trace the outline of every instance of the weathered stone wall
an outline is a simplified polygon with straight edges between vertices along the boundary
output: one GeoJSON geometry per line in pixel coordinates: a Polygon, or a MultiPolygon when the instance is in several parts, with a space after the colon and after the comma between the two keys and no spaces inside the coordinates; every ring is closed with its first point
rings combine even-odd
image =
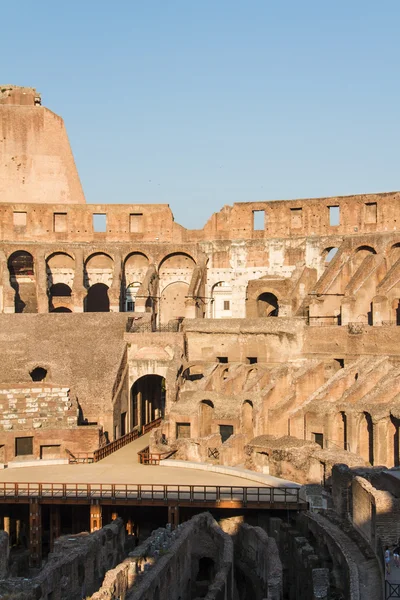
{"type": "Polygon", "coordinates": [[[209,513],[201,513],[182,525],[171,534],[162,530],[155,531],[151,537],[137,548],[124,562],[106,576],[103,587],[93,596],[93,600],[114,600],[116,594],[128,600],[146,600],[162,598],[189,600],[197,595],[217,600],[224,598],[228,600],[233,599],[233,543],[230,537],[222,531],[209,513]],[[203,579],[204,572],[201,565],[202,559],[206,559],[210,568],[210,579],[203,579]]]}
{"type": "Polygon", "coordinates": [[[10,553],[9,544],[9,538],[8,534],[4,531],[0,531],[0,580],[7,578],[9,571],[9,551],[10,553]]]}
{"type": "Polygon", "coordinates": [[[112,568],[122,560],[125,535],[124,525],[121,519],[117,519],[110,524],[91,534],[84,533],[75,535],[62,536],[55,541],[53,552],[49,554],[47,563],[39,573],[30,580],[17,578],[0,581],[0,595],[13,594],[17,597],[26,600],[79,600],[92,594],[100,586],[107,571],[112,568]]]}

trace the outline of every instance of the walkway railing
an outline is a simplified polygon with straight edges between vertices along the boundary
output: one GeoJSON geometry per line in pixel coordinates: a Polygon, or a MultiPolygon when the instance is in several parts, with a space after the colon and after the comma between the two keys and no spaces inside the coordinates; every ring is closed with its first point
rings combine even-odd
{"type": "Polygon", "coordinates": [[[300,499],[300,489],[283,487],[276,488],[258,487],[186,485],[114,484],[95,483],[91,484],[79,483],[20,483],[0,482],[0,501],[28,501],[33,498],[38,501],[59,500],[64,503],[70,501],[74,502],[78,500],[90,502],[91,500],[111,502],[119,500],[133,504],[152,505],[167,505],[171,503],[179,503],[185,505],[210,503],[215,505],[224,502],[233,503],[245,506],[272,505],[278,505],[294,509],[307,507],[306,503],[300,499]]]}
{"type": "Polygon", "coordinates": [[[69,450],[66,447],[65,451],[68,457],[68,460],[69,464],[89,464],[94,462],[94,452],[88,453],[81,452],[77,453],[73,453],[69,450]]]}
{"type": "Polygon", "coordinates": [[[164,460],[175,454],[177,450],[174,450],[162,453],[150,453],[150,447],[148,446],[142,450],[138,454],[138,463],[146,465],[159,465],[161,460],[164,460]]]}
{"type": "Polygon", "coordinates": [[[106,445],[94,451],[93,456],[93,462],[97,462],[105,458],[114,452],[118,450],[133,441],[134,441],[151,430],[160,426],[163,418],[158,418],[153,421],[147,424],[142,427],[142,431],[138,430],[134,430],[106,445]]]}

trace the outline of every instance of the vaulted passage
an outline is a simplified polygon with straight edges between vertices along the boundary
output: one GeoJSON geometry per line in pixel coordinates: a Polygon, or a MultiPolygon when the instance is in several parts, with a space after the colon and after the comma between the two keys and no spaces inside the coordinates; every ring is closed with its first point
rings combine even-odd
{"type": "Polygon", "coordinates": [[[257,300],[257,312],[259,317],[269,317],[278,316],[279,310],[279,306],[277,297],[273,294],[268,292],[269,293],[264,293],[259,296],[257,300]]]}
{"type": "Polygon", "coordinates": [[[97,283],[90,287],[85,301],[85,312],[109,312],[110,308],[108,293],[108,286],[101,283],[97,283]]]}
{"type": "Polygon", "coordinates": [[[36,283],[33,257],[30,253],[23,251],[17,251],[10,256],[8,262],[8,266],[10,277],[10,281],[11,287],[15,290],[14,305],[15,313],[34,313],[38,312],[37,302],[36,283]]]}
{"type": "Polygon", "coordinates": [[[141,427],[146,424],[160,417],[164,417],[165,405],[165,380],[162,376],[156,375],[147,375],[138,379],[133,385],[131,389],[132,423],[132,428],[137,426],[141,427]]]}

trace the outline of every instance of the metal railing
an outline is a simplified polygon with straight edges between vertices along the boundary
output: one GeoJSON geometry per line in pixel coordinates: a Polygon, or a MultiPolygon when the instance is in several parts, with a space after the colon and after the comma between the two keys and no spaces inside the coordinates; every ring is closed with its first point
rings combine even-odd
{"type": "Polygon", "coordinates": [[[68,460],[69,464],[89,464],[95,462],[94,458],[94,454],[93,452],[89,453],[80,452],[76,453],[72,453],[69,449],[66,448],[65,451],[68,457],[68,460]]]}
{"type": "Polygon", "coordinates": [[[83,500],[130,501],[134,504],[139,503],[150,505],[154,504],[167,505],[172,502],[178,502],[186,504],[207,503],[218,504],[222,502],[238,503],[242,505],[283,505],[295,509],[299,505],[306,509],[307,503],[300,499],[300,488],[277,487],[279,488],[257,487],[195,485],[116,484],[94,483],[22,483],[0,482],[0,500],[28,500],[33,498],[39,501],[49,499],[67,501],[83,500]]]}
{"type": "Polygon", "coordinates": [[[179,332],[181,323],[183,319],[179,319],[163,324],[156,324],[150,321],[143,322],[129,318],[127,323],[126,330],[129,333],[175,333],[179,332]]]}
{"type": "Polygon", "coordinates": [[[398,583],[392,583],[388,581],[385,581],[385,596],[386,600],[399,599],[400,597],[400,584],[398,583]]]}
{"type": "Polygon", "coordinates": [[[167,452],[161,453],[150,453],[150,447],[148,446],[142,450],[138,454],[138,463],[146,465],[159,465],[161,460],[164,460],[175,454],[177,450],[172,450],[167,452]]]}
{"type": "Polygon", "coordinates": [[[160,417],[142,427],[142,431],[136,429],[132,431],[102,447],[94,451],[93,456],[95,460],[92,462],[97,462],[105,458],[111,454],[116,451],[145,434],[157,427],[161,424],[163,418],[160,417]]]}

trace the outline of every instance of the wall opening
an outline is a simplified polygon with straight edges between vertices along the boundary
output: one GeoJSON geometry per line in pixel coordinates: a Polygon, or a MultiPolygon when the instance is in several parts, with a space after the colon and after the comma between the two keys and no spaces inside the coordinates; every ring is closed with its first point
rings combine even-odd
{"type": "Polygon", "coordinates": [[[177,421],[176,426],[176,439],[191,438],[190,423],[178,423],[177,421]]]}
{"type": "Polygon", "coordinates": [[[110,308],[108,293],[108,287],[104,284],[100,283],[96,283],[89,288],[87,295],[85,299],[85,312],[109,312],[110,308]]]}
{"type": "Polygon", "coordinates": [[[67,232],[67,213],[54,213],[53,216],[53,228],[54,232],[58,233],[62,233],[67,232]]]}
{"type": "Polygon", "coordinates": [[[45,368],[41,367],[36,367],[30,372],[30,376],[33,382],[45,381],[47,375],[47,371],[45,368]]]}
{"type": "Polygon", "coordinates": [[[335,256],[338,251],[338,249],[337,247],[333,247],[331,248],[326,248],[328,249],[324,250],[325,258],[325,263],[330,263],[335,256]]]}
{"type": "Polygon", "coordinates": [[[256,231],[260,231],[265,230],[266,220],[266,214],[264,210],[254,210],[253,213],[253,230],[256,231]]]}
{"type": "Polygon", "coordinates": [[[279,313],[279,306],[277,297],[271,293],[267,292],[261,294],[257,299],[257,309],[258,317],[277,317],[279,313]]]}
{"type": "Polygon", "coordinates": [[[253,410],[253,404],[250,400],[246,400],[242,406],[242,429],[244,434],[246,435],[248,439],[252,439],[254,434],[253,410]]]}
{"type": "Polygon", "coordinates": [[[364,220],[366,224],[373,224],[377,223],[377,203],[365,203],[365,216],[364,220]]]}
{"type": "Polygon", "coordinates": [[[129,217],[129,231],[132,233],[138,233],[142,231],[143,227],[143,214],[141,213],[131,213],[129,217]]]}
{"type": "Polygon", "coordinates": [[[292,208],[290,209],[291,219],[291,228],[301,228],[302,226],[302,208],[300,207],[295,207],[297,208],[292,208]]]}
{"type": "Polygon", "coordinates": [[[33,437],[17,437],[15,440],[15,456],[20,456],[33,455],[33,437]]]}
{"type": "Polygon", "coordinates": [[[211,435],[212,431],[212,424],[214,412],[214,405],[212,401],[208,400],[204,400],[200,402],[200,437],[205,437],[211,435]]]}
{"type": "Polygon", "coordinates": [[[13,223],[15,227],[26,227],[27,223],[27,212],[17,211],[13,213],[13,223]]]}
{"type": "Polygon", "coordinates": [[[141,427],[160,417],[164,417],[165,407],[165,400],[166,390],[164,377],[152,374],[143,376],[136,381],[131,388],[132,418],[132,428],[137,427],[141,427]]]}
{"type": "Polygon", "coordinates": [[[340,224],[340,206],[336,205],[334,205],[328,207],[329,211],[329,225],[332,226],[339,226],[340,224]]]}
{"type": "Polygon", "coordinates": [[[29,253],[25,251],[16,251],[8,258],[8,266],[10,278],[10,285],[15,290],[14,303],[14,307],[15,313],[37,313],[37,303],[36,286],[33,256],[29,253]]]}
{"type": "Polygon", "coordinates": [[[219,431],[222,441],[222,443],[226,442],[234,433],[234,427],[231,425],[219,425],[219,431]]]}
{"type": "Polygon", "coordinates": [[[102,213],[94,213],[93,216],[93,231],[96,232],[106,232],[107,230],[107,215],[102,213]]]}

